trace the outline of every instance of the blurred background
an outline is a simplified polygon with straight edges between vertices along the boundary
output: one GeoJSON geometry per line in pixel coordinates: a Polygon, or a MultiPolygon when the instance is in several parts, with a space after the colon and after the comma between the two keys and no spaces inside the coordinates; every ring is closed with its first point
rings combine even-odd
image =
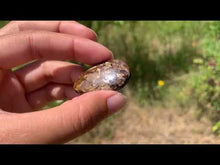
{"type": "MultiPolygon", "coordinates": [[[[187,144],[194,143],[220,143],[220,43],[220,21],[78,21],[81,23],[94,30],[98,35],[98,41],[110,49],[114,54],[115,58],[125,60],[130,67],[131,73],[131,78],[128,84],[121,92],[125,94],[128,98],[128,104],[119,112],[102,122],[91,131],[69,142],[69,144],[83,143],[98,144],[148,144],[157,143],[170,144],[183,143],[187,144]]],[[[63,102],[61,99],[50,103],[45,108],[56,106],[63,102]]],[[[5,25],[8,21],[0,21],[0,27],[5,25]]]]}

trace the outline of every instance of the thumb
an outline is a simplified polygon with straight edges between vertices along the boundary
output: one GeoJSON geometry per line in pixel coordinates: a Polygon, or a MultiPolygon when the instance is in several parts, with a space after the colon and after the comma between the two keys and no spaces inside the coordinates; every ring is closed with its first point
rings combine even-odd
{"type": "Polygon", "coordinates": [[[14,123],[14,126],[16,126],[15,130],[10,131],[15,133],[16,137],[10,138],[18,141],[14,143],[63,143],[68,141],[84,133],[92,128],[102,120],[115,112],[121,108],[125,103],[125,97],[121,94],[117,92],[113,91],[97,91],[84,94],[78,97],[66,102],[60,106],[46,110],[22,114],[18,114],[14,122],[9,122],[10,124],[14,123]]]}

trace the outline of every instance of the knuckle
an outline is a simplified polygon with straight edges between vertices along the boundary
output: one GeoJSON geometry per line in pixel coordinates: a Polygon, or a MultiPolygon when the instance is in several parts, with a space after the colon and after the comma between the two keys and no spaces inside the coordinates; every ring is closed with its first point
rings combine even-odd
{"type": "Polygon", "coordinates": [[[102,108],[97,105],[98,106],[94,106],[90,104],[79,103],[77,115],[77,122],[80,127],[80,129],[84,130],[88,130],[92,128],[96,125],[104,118],[107,116],[108,110],[106,108],[102,108]]]}
{"type": "Polygon", "coordinates": [[[78,126],[80,130],[85,130],[86,128],[90,123],[89,121],[88,123],[88,121],[90,117],[91,116],[85,115],[87,113],[83,113],[86,111],[87,111],[87,110],[86,106],[85,106],[80,103],[78,105],[78,109],[76,117],[76,123],[78,126]]]}
{"type": "Polygon", "coordinates": [[[74,125],[73,123],[74,126],[74,130],[78,130],[80,132],[84,132],[89,130],[95,126],[97,122],[96,121],[94,118],[94,116],[90,113],[89,113],[90,111],[88,106],[85,106],[85,104],[82,105],[80,102],[77,107],[77,111],[75,116],[73,120],[75,121],[73,121],[74,125]]]}
{"type": "Polygon", "coordinates": [[[29,53],[32,57],[32,59],[43,59],[43,54],[41,54],[41,52],[38,47],[38,43],[36,42],[38,42],[36,38],[38,38],[39,34],[43,34],[40,31],[28,30],[22,33],[24,34],[22,35],[26,36],[28,47],[29,53]]]}
{"type": "Polygon", "coordinates": [[[57,100],[65,98],[65,93],[64,89],[62,85],[50,84],[48,84],[47,87],[47,94],[49,97],[49,98],[57,100]]]}
{"type": "Polygon", "coordinates": [[[62,21],[58,21],[57,24],[57,30],[55,31],[60,32],[61,31],[62,23],[62,21]]]}
{"type": "Polygon", "coordinates": [[[34,38],[33,33],[28,33],[27,38],[28,45],[29,47],[30,55],[34,56],[35,57],[36,56],[36,52],[34,44],[34,38]]]}
{"type": "Polygon", "coordinates": [[[54,76],[54,71],[51,71],[50,61],[42,61],[41,65],[42,71],[42,73],[45,73],[43,75],[45,80],[48,82],[52,81],[52,80],[54,76]]]}

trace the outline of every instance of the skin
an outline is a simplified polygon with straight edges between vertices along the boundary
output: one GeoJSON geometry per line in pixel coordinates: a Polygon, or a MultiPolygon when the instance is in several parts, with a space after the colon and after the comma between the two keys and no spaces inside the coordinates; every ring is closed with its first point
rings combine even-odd
{"type": "Polygon", "coordinates": [[[97,37],[94,31],[74,21],[12,21],[0,30],[0,126],[0,143],[64,143],[86,132],[92,128],[102,120],[111,114],[107,106],[107,99],[117,94],[115,91],[101,91],[91,92],[81,95],[76,94],[72,87],[75,80],[83,71],[81,66],[64,61],[67,60],[72,60],[92,65],[111,59],[113,57],[111,51],[102,45],[96,42],[97,37]],[[58,99],[67,99],[68,101],[59,106],[45,110],[39,110],[49,102],[58,99]],[[10,69],[17,66],[29,62],[29,64],[22,68],[12,72],[10,69]]]}

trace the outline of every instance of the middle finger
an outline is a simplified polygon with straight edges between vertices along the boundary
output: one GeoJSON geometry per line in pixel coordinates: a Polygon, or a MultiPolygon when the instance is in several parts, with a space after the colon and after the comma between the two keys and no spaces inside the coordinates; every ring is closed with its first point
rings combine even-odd
{"type": "Polygon", "coordinates": [[[15,71],[16,76],[25,89],[26,93],[29,92],[36,90],[42,87],[51,82],[53,82],[63,84],[73,84],[76,79],[84,70],[81,66],[67,62],[61,61],[40,61],[42,60],[35,62],[15,71]]]}

